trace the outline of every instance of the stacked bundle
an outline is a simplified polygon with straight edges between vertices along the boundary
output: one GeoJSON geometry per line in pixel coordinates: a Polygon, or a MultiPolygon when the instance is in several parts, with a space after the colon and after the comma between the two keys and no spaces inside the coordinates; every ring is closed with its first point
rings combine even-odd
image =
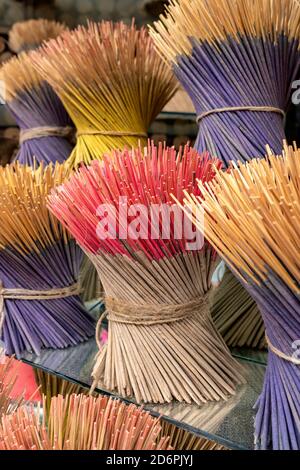
{"type": "Polygon", "coordinates": [[[34,157],[39,162],[44,161],[48,163],[56,161],[62,162],[69,157],[73,147],[70,142],[70,137],[72,134],[72,123],[60,100],[53,90],[42,78],[34,68],[31,62],[30,55],[24,53],[17,57],[13,58],[9,61],[1,68],[0,77],[4,86],[4,94],[3,98],[8,108],[14,117],[20,128],[20,148],[16,158],[23,164],[32,165],[34,157]]]}
{"type": "Polygon", "coordinates": [[[81,258],[81,251],[54,217],[46,209],[46,199],[49,192],[55,185],[61,184],[68,173],[61,165],[49,166],[44,169],[42,165],[36,170],[16,164],[0,169],[0,197],[1,219],[0,248],[0,320],[1,338],[4,342],[7,354],[19,354],[24,350],[31,350],[38,354],[43,347],[61,348],[79,343],[94,334],[93,321],[86,312],[79,297],[78,275],[81,258]]]}
{"type": "MultiPolygon", "coordinates": [[[[266,328],[266,337],[269,348],[268,364],[262,393],[257,403],[256,428],[255,434],[256,446],[261,449],[300,449],[300,402],[299,398],[300,378],[298,346],[300,334],[300,291],[299,287],[300,273],[300,258],[299,254],[300,234],[298,222],[300,214],[300,149],[285,148],[283,156],[277,157],[271,155],[268,160],[253,160],[250,164],[235,166],[230,173],[219,172],[214,181],[204,185],[199,181],[199,188],[202,194],[201,198],[186,194],[185,202],[190,208],[201,207],[205,212],[205,235],[230,267],[256,301],[262,314],[266,328]]],[[[194,218],[196,225],[203,229],[194,218]]]]}
{"type": "Polygon", "coordinates": [[[130,26],[120,23],[103,22],[98,24],[90,22],[87,27],[80,26],[75,31],[63,33],[59,39],[49,41],[34,54],[36,68],[53,87],[60,97],[77,128],[77,144],[69,161],[74,166],[83,161],[88,163],[93,159],[101,158],[103,153],[118,148],[137,146],[139,141],[146,143],[147,131],[150,124],[176,91],[176,82],[169,67],[163,62],[154,49],[154,45],[145,28],[137,30],[134,24],[130,26]]]}
{"type": "Polygon", "coordinates": [[[18,22],[14,24],[9,32],[9,48],[16,53],[20,53],[22,51],[27,51],[36,48],[44,41],[53,38],[55,38],[59,35],[66,29],[65,25],[58,22],[46,20],[47,19],[33,19],[26,21],[18,22]]]}
{"type": "Polygon", "coordinates": [[[41,407],[21,407],[11,415],[3,416],[0,425],[0,450],[164,450],[171,449],[168,444],[168,437],[158,438],[161,428],[159,420],[151,417],[148,412],[142,410],[133,405],[128,406],[120,401],[100,395],[96,398],[82,395],[72,395],[64,397],[60,395],[51,399],[49,417],[45,420],[45,412],[42,424],[40,420],[41,407]]]}
{"type": "Polygon", "coordinates": [[[134,396],[138,402],[170,402],[173,398],[182,401],[201,403],[210,400],[218,400],[236,392],[236,386],[243,381],[238,365],[233,359],[220,336],[216,331],[210,317],[208,305],[212,274],[217,262],[216,253],[191,226],[181,210],[176,211],[169,194],[173,192],[182,200],[184,188],[193,193],[196,189],[196,179],[209,182],[214,176],[213,166],[220,167],[220,161],[209,160],[208,154],[201,156],[188,147],[176,154],[174,149],[150,146],[148,148],[119,152],[103,157],[103,162],[94,161],[89,168],[83,167],[64,185],[51,193],[49,207],[75,237],[97,268],[103,284],[109,323],[108,343],[98,354],[93,374],[96,383],[101,382],[107,389],[116,391],[122,396],[134,396]]]}
{"type": "MultiPolygon", "coordinates": [[[[290,103],[292,84],[299,74],[300,60],[299,40],[300,36],[300,3],[296,0],[204,0],[172,0],[167,8],[167,14],[156,23],[151,33],[161,54],[172,63],[174,72],[190,96],[196,109],[199,131],[195,146],[198,151],[208,150],[227,165],[232,160],[246,161],[258,155],[264,156],[266,143],[270,145],[273,151],[280,153],[284,136],[284,117],[290,103]]],[[[230,345],[264,346],[264,340],[260,314],[256,305],[249,295],[233,280],[228,281],[229,274],[224,280],[212,311],[218,327],[230,345]]]]}

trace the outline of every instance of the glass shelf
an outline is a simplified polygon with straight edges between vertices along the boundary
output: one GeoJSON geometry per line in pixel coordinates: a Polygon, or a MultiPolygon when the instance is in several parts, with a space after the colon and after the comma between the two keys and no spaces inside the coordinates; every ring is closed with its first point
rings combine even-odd
{"type": "MultiPolygon", "coordinates": [[[[225,445],[231,449],[240,449],[253,449],[254,412],[253,407],[262,388],[265,366],[254,361],[238,358],[244,367],[247,384],[239,389],[236,395],[227,400],[214,403],[209,403],[202,406],[183,404],[174,402],[166,405],[146,405],[143,407],[156,416],[161,415],[163,419],[174,424],[199,436],[203,436],[225,445]]],[[[91,374],[95,356],[97,352],[97,348],[94,338],[75,347],[59,350],[44,350],[39,357],[30,353],[25,353],[21,359],[30,365],[87,388],[91,386],[91,374]]],[[[111,394],[103,389],[97,389],[100,393],[111,394]]],[[[125,401],[134,403],[134,399],[125,401]]]]}

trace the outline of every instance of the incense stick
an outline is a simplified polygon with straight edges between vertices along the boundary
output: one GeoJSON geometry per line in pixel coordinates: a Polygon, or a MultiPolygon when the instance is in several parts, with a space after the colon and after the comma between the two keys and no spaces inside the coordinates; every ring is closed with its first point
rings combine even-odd
{"type": "Polygon", "coordinates": [[[41,407],[20,407],[13,415],[3,416],[0,428],[0,450],[162,450],[173,449],[168,445],[169,438],[164,436],[158,439],[161,429],[160,421],[150,416],[149,412],[144,411],[134,405],[128,405],[112,398],[99,395],[97,398],[74,394],[66,397],[59,396],[52,398],[49,417],[46,424],[45,418],[40,424],[41,407]]]}
{"type": "MultiPolygon", "coordinates": [[[[255,160],[245,165],[234,165],[230,173],[217,172],[215,180],[204,185],[199,180],[199,187],[203,200],[187,193],[184,202],[190,207],[201,206],[205,212],[205,236],[220,254],[256,301],[264,319],[269,350],[268,363],[263,390],[256,405],[255,438],[256,447],[262,449],[300,449],[300,404],[298,391],[300,386],[299,360],[297,347],[300,333],[299,314],[299,287],[300,271],[298,222],[300,213],[299,189],[300,185],[299,149],[285,146],[282,157],[271,155],[265,160],[255,160]]],[[[194,218],[197,226],[201,227],[194,218]]]]}
{"type": "Polygon", "coordinates": [[[144,27],[138,30],[132,21],[131,27],[121,23],[102,22],[98,23],[89,22],[87,27],[79,26],[75,31],[63,33],[58,39],[47,42],[33,55],[36,68],[53,87],[63,102],[77,129],[77,144],[69,160],[70,165],[75,166],[82,161],[88,163],[93,159],[101,159],[103,153],[118,148],[137,146],[139,142],[146,144],[148,127],[176,91],[176,82],[169,67],[164,63],[154,49],[153,43],[144,27]]]}
{"type": "Polygon", "coordinates": [[[4,341],[6,353],[20,355],[23,350],[34,351],[37,355],[44,347],[61,348],[75,344],[90,337],[94,331],[92,318],[86,312],[79,295],[80,291],[78,283],[79,268],[81,260],[81,250],[58,222],[47,210],[46,199],[49,192],[55,185],[62,183],[70,171],[58,164],[45,167],[41,165],[37,170],[16,164],[0,168],[0,201],[2,226],[0,236],[0,310],[1,339],[4,341]]]}
{"type": "Polygon", "coordinates": [[[11,394],[14,387],[18,378],[17,372],[11,372],[11,367],[13,363],[14,359],[5,357],[2,349],[0,347],[0,418],[5,415],[12,413],[20,406],[24,403],[24,398],[22,394],[17,399],[12,399],[11,394]]]}
{"type": "Polygon", "coordinates": [[[16,53],[20,53],[22,51],[27,51],[38,47],[42,42],[51,38],[55,38],[65,30],[66,26],[61,23],[44,19],[32,19],[27,21],[15,22],[9,32],[9,48],[16,53]]]}
{"type": "Polygon", "coordinates": [[[4,85],[4,98],[6,105],[20,128],[20,148],[15,158],[23,164],[33,165],[34,160],[47,163],[58,161],[61,163],[69,157],[73,147],[70,141],[73,130],[73,125],[59,98],[52,89],[33,67],[29,54],[23,53],[7,62],[0,70],[0,77],[4,85]]]}
{"type": "MultiPolygon", "coordinates": [[[[239,366],[231,356],[219,334],[215,330],[208,311],[208,298],[211,286],[211,276],[218,260],[210,245],[197,238],[198,233],[186,233],[182,210],[167,221],[164,217],[172,207],[170,192],[176,191],[178,198],[183,198],[183,189],[193,192],[196,188],[196,178],[206,181],[214,177],[213,163],[219,168],[220,162],[209,159],[207,154],[199,155],[187,146],[177,154],[174,148],[157,147],[149,144],[148,148],[132,150],[117,151],[110,155],[104,155],[103,162],[94,161],[89,168],[82,167],[69,181],[52,193],[48,200],[50,209],[73,235],[96,266],[104,288],[109,325],[108,344],[100,349],[93,372],[94,386],[99,383],[107,389],[115,391],[121,396],[135,396],[136,402],[169,402],[174,398],[180,401],[201,403],[211,400],[218,400],[235,393],[237,387],[243,380],[239,366]],[[100,212],[108,211],[108,231],[103,237],[98,230],[102,219],[100,212]],[[116,216],[116,234],[113,220],[109,220],[112,215],[116,216]],[[133,213],[138,207],[140,212],[136,220],[133,213]],[[170,233],[164,232],[169,222],[170,233]],[[159,212],[156,220],[155,211],[158,207],[159,212]],[[188,242],[195,242],[196,246],[190,246],[188,242]]],[[[96,333],[97,340],[101,325],[101,318],[96,333]]]]}

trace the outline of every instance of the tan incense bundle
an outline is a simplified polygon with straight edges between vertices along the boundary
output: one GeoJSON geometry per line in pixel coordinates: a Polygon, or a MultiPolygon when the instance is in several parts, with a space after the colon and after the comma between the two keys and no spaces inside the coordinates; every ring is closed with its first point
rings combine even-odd
{"type": "Polygon", "coordinates": [[[51,38],[55,38],[63,32],[67,27],[63,24],[58,22],[45,19],[33,19],[26,21],[18,22],[13,25],[9,32],[9,48],[16,53],[33,49],[39,46],[43,41],[51,38]]]}
{"type": "Polygon", "coordinates": [[[94,397],[74,394],[66,397],[61,396],[53,397],[51,401],[49,416],[46,423],[45,415],[40,422],[41,406],[22,407],[12,414],[3,416],[0,425],[0,450],[165,450],[169,449],[169,437],[160,437],[161,427],[159,419],[151,417],[149,413],[133,405],[127,405],[117,400],[100,395],[96,398],[94,397]]]}
{"type": "Polygon", "coordinates": [[[89,22],[87,27],[80,26],[74,31],[64,33],[56,40],[52,40],[43,45],[34,55],[34,61],[37,69],[56,91],[77,128],[77,144],[69,160],[72,167],[83,161],[88,164],[92,159],[101,159],[104,152],[117,148],[137,147],[139,142],[146,144],[148,127],[173,95],[177,87],[177,83],[169,67],[160,57],[154,49],[154,45],[145,28],[138,30],[132,21],[131,27],[121,23],[102,22],[98,23],[89,22]]]}

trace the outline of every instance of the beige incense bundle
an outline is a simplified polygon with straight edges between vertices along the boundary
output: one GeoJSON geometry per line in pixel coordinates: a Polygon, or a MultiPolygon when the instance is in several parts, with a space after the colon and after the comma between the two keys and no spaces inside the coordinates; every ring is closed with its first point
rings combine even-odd
{"type": "Polygon", "coordinates": [[[72,166],[78,165],[81,161],[88,163],[93,159],[101,159],[104,152],[117,148],[137,147],[139,142],[144,145],[147,141],[147,131],[151,123],[176,91],[177,83],[169,67],[157,53],[145,27],[138,30],[133,21],[130,26],[120,23],[103,22],[99,23],[89,22],[87,27],[79,26],[76,30],[63,33],[57,40],[52,40],[43,45],[34,55],[34,62],[37,69],[45,79],[50,83],[61,99],[77,129],[77,144],[69,160],[72,166]]]}
{"type": "MultiPolygon", "coordinates": [[[[176,207],[169,194],[175,192],[180,200],[183,196],[183,189],[193,192],[197,188],[196,178],[209,182],[214,176],[213,165],[220,166],[218,161],[209,159],[207,154],[200,155],[188,146],[176,153],[174,148],[150,145],[147,147],[105,155],[102,162],[94,161],[90,167],[83,167],[65,184],[53,191],[49,199],[49,208],[73,235],[96,266],[104,288],[109,327],[107,346],[98,345],[100,349],[93,372],[94,384],[116,392],[121,396],[134,396],[137,402],[169,402],[173,399],[181,401],[201,403],[213,400],[219,400],[235,394],[238,385],[244,381],[238,364],[231,356],[223,340],[216,330],[209,313],[209,299],[212,275],[218,261],[215,252],[183,217],[183,211],[172,213],[176,207]]],[[[98,342],[101,328],[101,319],[95,336],[98,342]]]]}
{"type": "Polygon", "coordinates": [[[42,423],[40,417],[42,412],[40,405],[34,406],[21,407],[11,415],[3,415],[0,424],[0,450],[165,450],[169,449],[169,437],[160,437],[161,427],[159,419],[151,417],[149,413],[133,405],[127,405],[118,400],[100,395],[96,397],[73,394],[65,397],[61,396],[53,397],[51,401],[49,415],[47,421],[44,413],[42,423]]]}
{"type": "Polygon", "coordinates": [[[67,27],[63,24],[58,22],[45,19],[33,19],[25,21],[18,22],[13,25],[9,32],[9,48],[16,53],[20,53],[22,51],[27,51],[38,47],[44,41],[59,36],[67,27]]]}

